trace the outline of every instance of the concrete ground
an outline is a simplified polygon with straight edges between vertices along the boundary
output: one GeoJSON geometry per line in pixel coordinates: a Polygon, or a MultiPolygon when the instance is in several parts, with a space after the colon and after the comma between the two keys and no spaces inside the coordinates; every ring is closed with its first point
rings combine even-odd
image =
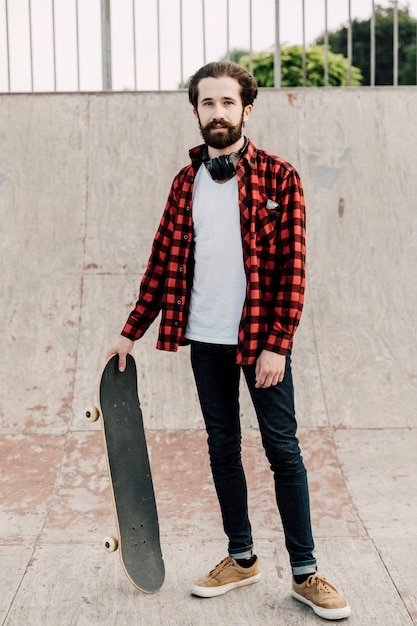
{"type": "MultiPolygon", "coordinates": [[[[151,458],[166,569],[166,583],[157,595],[143,595],[125,579],[117,552],[109,555],[102,548],[103,537],[116,531],[99,423],[91,424],[84,419],[84,407],[96,402],[96,387],[105,354],[131,308],[170,179],[186,158],[186,147],[196,142],[195,129],[188,130],[183,94],[0,96],[0,208],[1,212],[0,369],[0,623],[6,626],[168,625],[189,626],[315,625],[322,620],[290,597],[290,571],[273,494],[273,479],[263,452],[247,392],[242,386],[243,444],[254,536],[263,574],[261,582],[208,601],[190,596],[189,585],[216,565],[227,553],[207,459],[205,436],[185,348],[174,354],[155,352],[156,324],[135,348],[141,396],[151,458]],[[179,113],[174,129],[178,153],[162,148],[164,111],[174,108],[179,113]],[[141,145],[149,146],[144,169],[141,145]]],[[[295,343],[293,361],[300,440],[309,474],[313,524],[319,570],[347,596],[352,609],[350,626],[403,626],[417,624],[417,527],[416,452],[417,448],[416,309],[417,178],[412,171],[416,141],[417,94],[414,90],[373,90],[265,92],[250,134],[261,144],[292,159],[302,173],[309,206],[309,272],[306,305],[295,343]],[[265,119],[270,119],[269,139],[262,134],[265,119]],[[279,120],[279,146],[269,145],[276,138],[279,120]]]]}

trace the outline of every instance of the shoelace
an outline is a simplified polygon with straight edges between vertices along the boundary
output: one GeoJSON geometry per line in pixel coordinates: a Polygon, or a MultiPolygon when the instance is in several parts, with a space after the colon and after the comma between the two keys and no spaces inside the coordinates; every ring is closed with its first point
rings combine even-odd
{"type": "Polygon", "coordinates": [[[227,568],[233,566],[233,562],[230,556],[229,556],[224,559],[210,572],[210,576],[215,576],[222,571],[222,570],[227,568]]]}
{"type": "Polygon", "coordinates": [[[314,574],[308,578],[307,583],[307,587],[311,587],[316,586],[317,593],[326,593],[337,592],[336,588],[332,585],[323,577],[316,574],[314,574]]]}

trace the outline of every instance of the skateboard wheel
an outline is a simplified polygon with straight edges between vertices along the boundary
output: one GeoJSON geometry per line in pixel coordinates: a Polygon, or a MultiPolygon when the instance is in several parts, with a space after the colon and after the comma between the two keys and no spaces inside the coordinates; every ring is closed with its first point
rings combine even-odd
{"type": "Polygon", "coordinates": [[[88,421],[93,422],[97,421],[99,417],[99,410],[94,406],[90,406],[85,409],[85,416],[88,421]]]}
{"type": "Polygon", "coordinates": [[[116,551],[118,548],[118,539],[113,536],[109,536],[105,538],[103,542],[105,550],[110,553],[116,551]]]}

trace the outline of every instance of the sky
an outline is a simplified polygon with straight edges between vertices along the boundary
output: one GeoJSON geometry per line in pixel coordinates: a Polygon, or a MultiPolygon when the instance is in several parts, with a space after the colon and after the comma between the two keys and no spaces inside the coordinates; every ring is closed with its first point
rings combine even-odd
{"type": "MultiPolygon", "coordinates": [[[[8,75],[6,13],[8,13],[9,61],[11,91],[53,91],[56,87],[57,91],[102,90],[100,0],[4,0],[0,0],[0,92],[8,92],[8,75]],[[30,51],[29,8],[32,16],[32,61],[30,51]],[[54,12],[55,37],[52,26],[52,7],[54,12]],[[76,10],[78,10],[78,36],[76,25],[76,10]],[[77,36],[78,38],[79,62],[77,58],[77,36]]],[[[203,35],[203,0],[182,0],[182,47],[181,42],[180,0],[159,0],[160,30],[160,66],[158,71],[157,0],[112,0],[112,61],[113,89],[164,90],[175,89],[205,62],[222,58],[227,54],[227,0],[205,0],[204,20],[206,31],[205,46],[203,35]],[[134,44],[133,30],[137,36],[134,44]]],[[[271,48],[275,40],[275,0],[252,0],[252,51],[257,52],[271,48]]],[[[251,44],[250,31],[250,0],[229,0],[229,49],[249,49],[251,44]]],[[[303,39],[302,20],[302,0],[280,0],[280,43],[301,44],[303,39]]],[[[312,43],[316,37],[324,32],[326,0],[304,0],[306,44],[312,43]]],[[[348,23],[349,0],[327,0],[327,21],[330,32],[348,23]]],[[[369,19],[372,9],[372,0],[350,0],[352,18],[369,19]]],[[[417,18],[417,0],[409,0],[398,5],[408,4],[411,14],[417,18]]],[[[379,0],[385,7],[390,0],[379,0]]]]}

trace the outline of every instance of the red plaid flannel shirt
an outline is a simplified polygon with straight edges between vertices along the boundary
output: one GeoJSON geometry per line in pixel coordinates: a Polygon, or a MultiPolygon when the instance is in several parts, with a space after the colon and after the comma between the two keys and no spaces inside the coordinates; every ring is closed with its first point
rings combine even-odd
{"type": "MultiPolygon", "coordinates": [[[[244,264],[247,278],[247,291],[239,329],[237,356],[237,364],[253,364],[263,349],[283,354],[292,347],[293,337],[301,317],[305,287],[305,207],[303,190],[299,175],[292,166],[280,158],[258,149],[250,141],[246,152],[238,164],[236,173],[238,182],[244,264]]],[[[147,267],[141,283],[138,300],[121,334],[133,340],[139,339],[162,311],[157,345],[158,349],[176,351],[178,346],[188,344],[185,334],[193,275],[193,236],[192,203],[193,184],[196,173],[202,162],[203,145],[190,150],[191,163],[181,170],[174,179],[161,221],[155,237],[147,267]]]]}

